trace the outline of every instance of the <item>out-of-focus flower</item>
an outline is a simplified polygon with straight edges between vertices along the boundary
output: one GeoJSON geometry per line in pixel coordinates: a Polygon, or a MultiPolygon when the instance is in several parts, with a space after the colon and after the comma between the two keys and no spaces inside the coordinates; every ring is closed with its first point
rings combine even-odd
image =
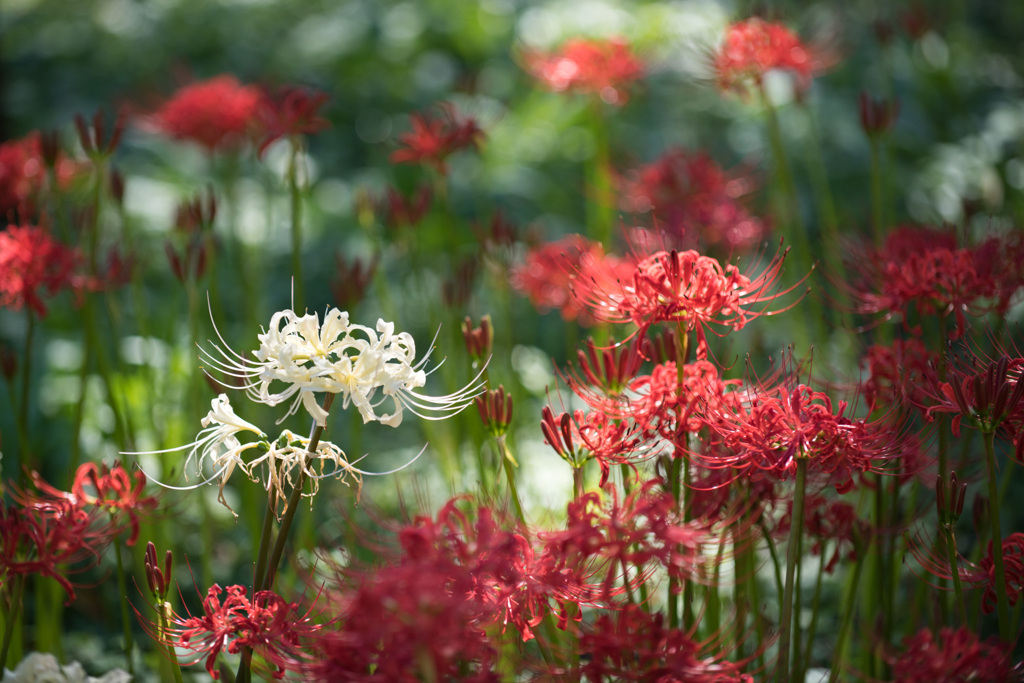
{"type": "Polygon", "coordinates": [[[566,42],[558,51],[548,54],[532,51],[524,55],[525,67],[533,76],[552,90],[558,92],[569,91],[586,94],[595,94],[608,104],[625,104],[628,99],[630,86],[643,76],[643,66],[629,44],[621,39],[592,39],[574,38],[566,42]]]}
{"type": "MultiPolygon", "coordinates": [[[[814,539],[814,543],[811,547],[811,554],[819,556],[824,555],[827,543],[834,543],[833,553],[824,568],[825,573],[832,573],[846,550],[847,559],[852,559],[857,555],[857,538],[867,538],[866,533],[856,528],[862,524],[857,518],[855,507],[848,503],[829,499],[820,495],[808,495],[805,499],[803,531],[806,536],[814,539]]],[[[786,511],[774,531],[780,534],[788,534],[792,520],[793,501],[789,499],[786,511]]]]}
{"type": "Polygon", "coordinates": [[[474,292],[474,282],[479,271],[480,261],[477,256],[470,256],[454,264],[448,271],[452,274],[442,282],[441,293],[441,299],[445,306],[451,309],[459,310],[465,308],[474,292]]]}
{"type": "Polygon", "coordinates": [[[860,390],[869,407],[883,406],[890,407],[906,400],[913,404],[922,405],[925,399],[924,388],[935,379],[935,368],[939,359],[937,354],[926,349],[919,339],[894,340],[890,345],[871,345],[866,351],[863,363],[869,374],[860,384],[860,390]]]}
{"type": "Polygon", "coordinates": [[[685,681],[689,683],[753,683],[753,677],[742,673],[742,664],[728,661],[718,642],[696,640],[692,634],[682,630],[669,628],[662,613],[649,611],[635,604],[628,604],[617,610],[601,613],[591,627],[584,630],[580,637],[579,648],[590,655],[580,668],[583,680],[599,683],[607,681],[685,681]]]}
{"type": "Polygon", "coordinates": [[[30,494],[14,492],[14,496],[26,504],[20,506],[0,507],[0,578],[28,574],[51,577],[60,584],[68,596],[67,605],[75,600],[77,594],[67,574],[80,570],[98,561],[101,552],[110,539],[109,525],[98,523],[98,510],[94,508],[88,510],[65,499],[36,499],[30,494]]]}
{"type": "Polygon", "coordinates": [[[51,297],[64,288],[72,288],[83,282],[76,272],[81,260],[76,250],[64,245],[50,235],[48,231],[40,227],[29,225],[8,225],[5,231],[0,231],[0,306],[19,310],[26,305],[38,316],[45,317],[47,309],[42,297],[44,293],[51,297]]]}
{"type": "Polygon", "coordinates": [[[729,176],[705,153],[689,153],[678,149],[669,151],[653,162],[625,176],[619,183],[622,209],[637,214],[651,213],[658,229],[666,232],[676,240],[675,246],[697,246],[720,247],[726,252],[748,249],[761,242],[768,229],[763,221],[749,213],[738,199],[753,189],[749,179],[729,176]]]}
{"type": "Polygon", "coordinates": [[[53,168],[58,188],[67,189],[82,172],[81,164],[61,154],[54,138],[38,131],[34,131],[25,137],[0,144],[0,220],[13,220],[15,213],[23,221],[35,220],[40,197],[48,187],[47,170],[53,168]]]}
{"type": "Polygon", "coordinates": [[[853,302],[852,311],[864,315],[881,315],[880,322],[898,316],[909,326],[909,314],[953,316],[956,325],[949,333],[951,339],[958,339],[967,329],[967,315],[979,315],[992,309],[991,300],[1008,301],[1024,281],[1019,277],[1003,278],[1020,266],[1003,259],[993,259],[988,248],[958,247],[955,233],[919,226],[902,226],[889,233],[883,247],[877,248],[868,245],[854,246],[846,250],[850,272],[856,274],[846,289],[853,302]]]}
{"type": "Polygon", "coordinates": [[[199,616],[171,614],[169,629],[159,634],[164,644],[196,653],[197,657],[190,665],[205,659],[206,669],[212,678],[219,679],[220,673],[214,665],[220,653],[237,654],[244,648],[251,648],[267,662],[277,668],[270,674],[275,678],[283,678],[286,672],[298,672],[311,658],[308,645],[323,627],[314,621],[311,608],[302,614],[297,603],[290,603],[271,590],[258,591],[250,600],[247,587],[239,585],[228,586],[223,601],[220,597],[226,590],[216,584],[209,588],[203,602],[203,614],[199,616]]]}
{"type": "Polygon", "coordinates": [[[461,116],[449,102],[437,106],[443,116],[436,118],[432,118],[424,114],[411,114],[410,119],[413,130],[401,136],[400,141],[403,147],[393,152],[389,158],[392,163],[422,164],[430,166],[443,174],[447,173],[446,158],[455,152],[467,148],[478,148],[484,137],[484,133],[473,118],[461,116]]]}
{"type": "Polygon", "coordinates": [[[147,125],[175,139],[195,142],[211,153],[216,150],[234,149],[241,145],[253,131],[263,96],[259,89],[253,86],[243,86],[233,75],[221,75],[205,81],[197,82],[182,88],[158,110],[145,120],[147,125]]]}
{"type": "Polygon", "coordinates": [[[330,126],[330,122],[319,114],[319,110],[328,100],[327,94],[319,91],[298,87],[289,87],[274,96],[268,95],[263,97],[257,110],[257,114],[261,127],[261,139],[257,154],[262,155],[271,144],[281,138],[314,134],[330,126]]]}
{"type": "Polygon", "coordinates": [[[433,193],[429,184],[423,184],[411,196],[407,197],[395,187],[388,187],[385,196],[380,200],[373,202],[375,210],[380,212],[384,224],[390,228],[409,227],[417,225],[429,211],[433,198],[433,193]]]}
{"type": "Polygon", "coordinates": [[[964,627],[958,629],[942,628],[936,637],[931,627],[925,627],[916,634],[905,639],[902,652],[892,654],[887,658],[892,669],[892,683],[1010,683],[1021,680],[1024,673],[1021,665],[1013,662],[1011,648],[995,639],[982,641],[977,634],[964,627]]]}
{"type": "MultiPolygon", "coordinates": [[[[142,496],[147,480],[145,474],[140,471],[129,474],[118,462],[111,467],[104,463],[100,464],[89,462],[78,466],[70,493],[61,491],[42,479],[37,472],[32,472],[33,483],[40,492],[52,499],[63,499],[78,507],[95,507],[106,511],[110,516],[110,534],[115,537],[126,528],[130,531],[126,542],[127,546],[133,546],[137,540],[139,532],[138,515],[154,509],[157,505],[157,498],[142,496]]],[[[44,500],[31,497],[37,501],[44,500]]]]}
{"type": "Polygon", "coordinates": [[[105,118],[101,108],[94,115],[91,128],[81,114],[76,114],[74,120],[81,146],[88,156],[95,161],[104,159],[109,157],[116,151],[122,136],[125,124],[126,116],[123,110],[119,112],[109,139],[106,137],[105,118]]]}
{"type": "Polygon", "coordinates": [[[697,358],[706,359],[705,329],[712,325],[735,330],[742,329],[750,320],[766,313],[765,307],[752,311],[753,306],[772,301],[792,291],[799,283],[783,291],[776,291],[786,252],[779,254],[753,277],[741,274],[736,266],[730,264],[724,267],[715,259],[691,250],[681,252],[673,250],[658,252],[637,263],[627,278],[587,278],[582,268],[572,281],[572,295],[578,306],[586,310],[597,320],[614,323],[634,323],[642,337],[651,325],[663,322],[678,324],[697,334],[697,358]]]}
{"type": "Polygon", "coordinates": [[[295,413],[301,404],[320,426],[325,425],[328,413],[317,402],[317,393],[341,394],[344,408],[354,403],[365,422],[378,421],[391,427],[401,424],[405,408],[424,419],[443,419],[461,411],[484,389],[484,385],[471,383],[452,394],[434,397],[417,392],[425,383],[427,373],[423,370],[430,352],[417,362],[415,342],[407,332],[396,333],[394,323],[378,320],[376,329],[349,323],[349,313],[330,308],[321,325],[317,314],[298,315],[290,309],[275,313],[266,332],[258,335],[260,345],[252,361],[235,352],[220,338],[223,347],[214,343],[212,352],[204,349],[203,354],[213,367],[229,377],[243,378],[248,383],[243,387],[252,400],[272,406],[292,400],[286,416],[295,413]],[[375,409],[389,397],[395,408],[394,413],[378,415],[375,409]],[[374,399],[379,389],[383,399],[374,399]],[[280,392],[271,389],[283,384],[280,392]]]}
{"type": "Polygon", "coordinates": [[[823,55],[806,45],[787,26],[755,18],[732,23],[727,29],[721,45],[713,56],[713,66],[719,87],[723,90],[736,92],[741,95],[747,95],[751,89],[756,90],[761,87],[765,74],[773,70],[782,70],[790,72],[796,77],[798,87],[803,90],[810,86],[812,76],[827,64],[823,55]]]}
{"type": "Polygon", "coordinates": [[[377,270],[380,257],[379,253],[375,253],[369,261],[355,257],[349,264],[340,251],[335,256],[337,268],[335,274],[331,279],[329,284],[335,305],[344,310],[352,310],[364,299],[377,270]]]}
{"type": "Polygon", "coordinates": [[[490,357],[493,345],[494,332],[489,315],[484,315],[481,319],[479,325],[474,327],[469,316],[464,319],[461,328],[467,351],[475,367],[479,364],[484,363],[490,357]]]}
{"type": "Polygon", "coordinates": [[[579,235],[572,235],[530,250],[523,263],[514,267],[510,276],[511,285],[529,298],[532,304],[543,312],[558,308],[566,321],[575,319],[582,325],[594,324],[594,319],[572,294],[572,284],[575,279],[585,280],[591,278],[601,283],[617,281],[621,277],[626,277],[634,269],[630,261],[610,255],[605,255],[602,246],[579,235]]]}
{"type": "Polygon", "coordinates": [[[13,671],[4,669],[1,683],[129,683],[133,679],[132,675],[120,669],[115,669],[99,677],[89,676],[80,663],[76,662],[66,665],[61,665],[53,654],[31,652],[21,661],[13,671]]]}

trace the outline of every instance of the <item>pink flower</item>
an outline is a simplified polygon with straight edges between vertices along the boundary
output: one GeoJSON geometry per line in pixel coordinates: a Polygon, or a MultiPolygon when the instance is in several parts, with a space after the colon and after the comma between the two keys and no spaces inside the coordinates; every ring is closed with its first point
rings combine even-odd
{"type": "Polygon", "coordinates": [[[41,227],[8,225],[6,230],[0,232],[0,305],[17,311],[26,305],[38,316],[45,317],[47,309],[42,296],[53,296],[63,289],[80,287],[85,282],[75,273],[81,262],[77,251],[62,244],[41,227]]]}
{"type": "Polygon", "coordinates": [[[824,66],[823,56],[805,45],[791,30],[779,23],[767,22],[758,18],[753,18],[737,22],[729,26],[721,45],[713,57],[713,64],[719,87],[723,90],[731,90],[742,95],[747,94],[751,86],[760,87],[766,72],[777,69],[791,72],[797,77],[798,88],[805,89],[809,86],[812,76],[824,66]]]}
{"type": "Polygon", "coordinates": [[[620,181],[620,204],[623,210],[639,214],[650,213],[658,229],[666,231],[676,240],[675,245],[720,247],[726,252],[748,249],[760,243],[769,228],[763,221],[749,213],[738,198],[751,190],[750,182],[741,178],[731,178],[705,153],[690,153],[677,149],[669,151],[653,162],[629,174],[620,181]]]}
{"type": "Polygon", "coordinates": [[[625,104],[628,99],[629,87],[643,76],[643,66],[628,44],[621,39],[589,39],[575,38],[566,42],[559,51],[548,54],[529,52],[525,55],[526,68],[536,78],[555,92],[571,91],[587,94],[595,94],[609,104],[625,104]]]}
{"type": "Polygon", "coordinates": [[[261,99],[257,114],[261,127],[261,141],[258,148],[258,154],[262,155],[273,142],[284,137],[290,137],[314,134],[330,126],[330,122],[318,114],[318,110],[328,101],[327,93],[296,87],[290,87],[284,89],[275,96],[266,96],[261,99]]]}
{"type": "Polygon", "coordinates": [[[192,141],[200,145],[210,152],[220,149],[232,149],[238,147],[253,130],[263,98],[259,89],[252,86],[243,86],[233,75],[223,75],[183,87],[155,113],[147,120],[150,125],[175,139],[192,141]]]}

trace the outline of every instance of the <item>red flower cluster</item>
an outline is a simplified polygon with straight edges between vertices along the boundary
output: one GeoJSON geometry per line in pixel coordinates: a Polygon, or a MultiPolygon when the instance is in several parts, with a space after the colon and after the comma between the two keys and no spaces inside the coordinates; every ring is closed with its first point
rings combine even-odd
{"type": "Polygon", "coordinates": [[[535,307],[542,312],[558,308],[565,320],[575,319],[582,325],[592,325],[594,321],[572,293],[574,280],[592,280],[611,286],[622,277],[626,277],[634,269],[629,262],[613,256],[605,255],[601,246],[579,235],[573,235],[531,249],[523,263],[513,268],[510,278],[511,285],[529,298],[535,307]]]}
{"type": "Polygon", "coordinates": [[[559,51],[549,54],[530,52],[525,55],[526,68],[536,78],[556,92],[571,91],[587,94],[595,94],[608,104],[625,104],[628,98],[628,87],[643,76],[643,66],[628,44],[620,39],[577,39],[568,40],[559,51]]]}
{"type": "Polygon", "coordinates": [[[676,246],[697,246],[698,242],[711,247],[721,247],[726,251],[749,249],[760,242],[767,231],[765,223],[747,211],[737,198],[750,191],[750,182],[742,178],[729,178],[707,153],[690,154],[682,150],[670,150],[652,163],[639,169],[620,181],[620,204],[623,210],[638,214],[651,213],[658,228],[677,240],[676,246]]]}
{"type": "MultiPolygon", "coordinates": [[[[856,553],[857,535],[854,531],[859,524],[854,506],[845,502],[832,500],[820,495],[808,495],[805,500],[803,531],[805,535],[815,539],[811,549],[812,554],[819,556],[824,555],[826,543],[834,542],[833,554],[824,568],[825,573],[833,573],[845,549],[849,559],[853,559],[856,553]]],[[[780,534],[788,534],[792,520],[793,500],[787,502],[787,509],[774,531],[780,534]]]]}
{"type": "Polygon", "coordinates": [[[958,629],[942,628],[937,636],[927,627],[904,640],[904,651],[889,658],[894,683],[934,683],[939,680],[948,683],[1010,683],[1021,680],[1024,673],[1020,664],[1014,664],[1010,648],[994,639],[981,641],[978,635],[964,627],[958,629]]]}
{"type": "Polygon", "coordinates": [[[651,613],[636,605],[627,605],[613,613],[603,613],[580,637],[580,649],[591,655],[580,669],[584,680],[600,683],[607,681],[685,681],[689,683],[753,683],[753,677],[741,673],[741,665],[727,661],[720,643],[695,641],[692,635],[682,630],[668,628],[661,613],[651,613]]]}
{"type": "Polygon", "coordinates": [[[705,359],[707,350],[705,328],[712,324],[736,330],[742,329],[750,320],[765,312],[750,310],[750,306],[771,301],[793,290],[775,291],[786,252],[776,256],[756,277],[745,276],[733,265],[722,266],[719,261],[692,251],[658,251],[638,263],[627,278],[586,276],[582,269],[571,282],[573,296],[578,306],[588,311],[596,320],[617,323],[633,322],[643,336],[652,324],[667,322],[681,325],[697,334],[697,358],[705,359]]]}
{"type": "Polygon", "coordinates": [[[791,30],[781,24],[763,21],[757,17],[730,24],[720,47],[713,57],[713,67],[721,90],[730,90],[746,96],[751,86],[759,87],[766,72],[777,69],[791,71],[797,78],[798,86],[803,89],[809,86],[812,76],[822,65],[820,56],[803,44],[791,30]]]}
{"type": "Polygon", "coordinates": [[[233,75],[223,75],[189,85],[182,88],[147,120],[150,125],[175,139],[192,141],[202,146],[209,152],[235,148],[254,132],[263,98],[261,91],[255,86],[243,86],[233,75]]]}
{"type": "Polygon", "coordinates": [[[906,324],[912,310],[921,316],[953,314],[957,325],[950,338],[959,338],[966,331],[968,314],[977,315],[993,309],[1003,313],[1012,296],[1024,283],[1016,257],[1024,253],[1017,238],[995,236],[977,247],[957,247],[954,233],[919,226],[902,226],[889,234],[883,247],[879,249],[867,246],[849,250],[851,271],[861,274],[848,289],[854,301],[853,312],[866,315],[901,316],[906,324]]]}
{"type": "Polygon", "coordinates": [[[65,190],[82,171],[82,164],[59,154],[55,137],[44,144],[44,137],[36,130],[25,137],[0,144],[0,219],[13,220],[15,213],[23,220],[30,220],[34,218],[40,194],[47,188],[47,164],[54,165],[57,185],[65,190]]]}
{"type": "Polygon", "coordinates": [[[116,537],[126,529],[130,532],[126,544],[132,547],[137,540],[139,532],[138,513],[156,509],[157,498],[142,496],[147,480],[145,474],[139,470],[130,475],[118,462],[112,468],[104,463],[99,465],[89,462],[78,467],[71,492],[61,491],[43,480],[36,472],[32,473],[33,483],[44,497],[32,497],[32,505],[48,499],[67,501],[76,507],[86,509],[95,508],[109,512],[110,520],[107,529],[111,538],[116,537]]]}
{"type": "Polygon", "coordinates": [[[749,399],[749,403],[737,410],[720,411],[704,419],[715,440],[725,447],[705,456],[695,455],[708,467],[727,467],[738,473],[747,472],[756,477],[761,474],[784,479],[795,474],[798,460],[803,459],[809,463],[809,473],[823,475],[843,494],[853,486],[853,472],[884,470],[883,465],[899,455],[902,441],[889,420],[882,418],[873,421],[846,417],[847,403],[841,400],[836,411],[828,395],[801,384],[791,389],[784,385],[749,399]]]}
{"type": "Polygon", "coordinates": [[[410,118],[413,130],[401,136],[400,141],[404,147],[393,152],[389,158],[392,163],[422,164],[430,166],[443,174],[447,173],[446,158],[455,152],[467,148],[478,148],[485,135],[473,118],[461,117],[449,102],[437,106],[443,116],[439,118],[431,118],[423,114],[413,114],[410,118]]]}
{"type": "Polygon", "coordinates": [[[926,349],[921,341],[911,338],[904,340],[896,339],[889,345],[872,345],[865,351],[864,363],[869,375],[861,382],[860,390],[870,408],[889,407],[903,403],[905,399],[912,404],[921,405],[925,399],[924,387],[935,380],[935,368],[938,361],[938,355],[926,349]]]}
{"type": "Polygon", "coordinates": [[[22,226],[8,225],[6,230],[0,232],[0,306],[19,310],[27,305],[37,316],[44,317],[48,311],[42,295],[52,296],[66,288],[82,288],[86,284],[76,271],[80,265],[80,258],[77,251],[64,245],[52,237],[47,230],[40,227],[27,225],[22,226]]]}
{"type": "Polygon", "coordinates": [[[260,591],[250,600],[247,587],[237,585],[229,586],[224,601],[220,596],[225,590],[216,584],[208,589],[201,616],[181,616],[173,613],[168,620],[172,626],[160,635],[165,645],[192,651],[201,656],[194,663],[205,657],[206,669],[213,679],[219,679],[220,673],[215,666],[217,657],[224,651],[237,655],[244,648],[251,648],[265,660],[277,668],[271,675],[275,678],[282,678],[287,671],[299,671],[310,657],[308,645],[323,626],[313,622],[311,610],[300,615],[298,603],[290,603],[272,591],[260,591]]]}

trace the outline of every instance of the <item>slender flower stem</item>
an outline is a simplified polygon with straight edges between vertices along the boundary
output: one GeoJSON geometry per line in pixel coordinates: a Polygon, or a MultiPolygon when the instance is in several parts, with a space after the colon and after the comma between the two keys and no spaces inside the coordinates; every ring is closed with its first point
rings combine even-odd
{"type": "Polygon", "coordinates": [[[26,574],[19,574],[14,577],[10,606],[4,624],[3,641],[0,647],[0,668],[6,667],[8,654],[13,640],[13,636],[17,619],[21,612],[22,601],[26,579],[26,574]]]}
{"type": "Polygon", "coordinates": [[[798,674],[800,681],[805,680],[806,672],[810,665],[812,650],[820,614],[820,600],[826,564],[826,555],[824,542],[822,542],[819,564],[814,593],[812,600],[812,614],[811,621],[806,636],[806,644],[802,659],[802,667],[798,674]]]}
{"type": "Polygon", "coordinates": [[[116,536],[113,543],[116,562],[116,571],[122,622],[124,634],[124,654],[128,673],[134,675],[133,651],[134,647],[131,627],[132,623],[129,615],[127,589],[125,574],[123,566],[120,537],[116,536]]]}
{"type": "Polygon", "coordinates": [[[288,186],[290,195],[291,225],[291,260],[294,289],[293,310],[302,311],[305,303],[302,267],[302,200],[298,169],[302,153],[302,145],[301,138],[293,137],[291,141],[291,151],[287,173],[288,186]]]}
{"type": "Polygon", "coordinates": [[[843,617],[837,637],[833,659],[830,672],[829,683],[836,683],[839,679],[845,651],[855,612],[854,608],[858,591],[860,579],[865,562],[862,544],[857,541],[857,535],[854,539],[856,557],[852,576],[848,585],[848,592],[845,598],[843,612],[843,617]]]}
{"type": "Polygon", "coordinates": [[[983,433],[983,440],[985,445],[988,487],[990,503],[990,516],[992,539],[992,549],[994,568],[994,578],[997,601],[997,613],[1000,637],[1003,641],[1008,643],[1013,641],[1010,625],[1008,599],[1007,594],[999,510],[1000,504],[994,448],[994,439],[995,433],[993,429],[986,429],[983,433]]]}
{"type": "Polygon", "coordinates": [[[792,630],[794,593],[794,581],[796,573],[796,566],[800,559],[798,555],[800,537],[803,531],[803,524],[807,462],[806,458],[800,457],[797,461],[797,468],[792,517],[787,556],[787,566],[780,627],[779,650],[779,658],[776,670],[776,683],[787,683],[790,679],[789,662],[792,630]]]}
{"type": "Polygon", "coordinates": [[[950,570],[954,589],[956,605],[961,626],[967,626],[968,620],[965,603],[963,597],[957,556],[956,543],[952,523],[942,525],[943,534],[947,551],[947,555],[950,565],[950,570]]]}
{"type": "Polygon", "coordinates": [[[512,462],[513,458],[506,441],[505,435],[501,435],[498,440],[503,467],[509,487],[510,496],[514,505],[518,519],[525,527],[526,521],[523,509],[515,481],[515,477],[514,468],[512,462]]]}
{"type": "Polygon", "coordinates": [[[20,444],[20,459],[21,467],[18,471],[18,479],[22,470],[26,471],[34,467],[28,440],[28,412],[30,401],[30,394],[31,362],[35,324],[35,317],[31,309],[26,309],[27,321],[25,339],[25,350],[22,358],[20,402],[18,408],[17,430],[22,440],[20,444]]]}

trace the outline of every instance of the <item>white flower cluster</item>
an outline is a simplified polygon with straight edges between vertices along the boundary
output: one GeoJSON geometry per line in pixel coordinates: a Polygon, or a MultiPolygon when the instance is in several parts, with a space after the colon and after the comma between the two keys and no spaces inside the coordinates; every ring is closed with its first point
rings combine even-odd
{"type": "Polygon", "coordinates": [[[34,652],[27,655],[18,665],[13,672],[4,668],[1,683],[129,683],[132,679],[131,675],[120,669],[115,669],[98,678],[87,675],[82,665],[77,662],[64,666],[60,665],[55,655],[34,652]]]}
{"type": "Polygon", "coordinates": [[[214,368],[228,376],[244,380],[247,393],[253,400],[272,406],[291,400],[287,416],[293,414],[301,404],[320,426],[325,425],[327,413],[319,404],[316,393],[331,393],[343,397],[343,409],[354,403],[365,423],[375,421],[394,427],[402,423],[404,408],[425,419],[443,419],[461,411],[485,388],[482,384],[471,384],[450,395],[435,397],[417,393],[425,384],[427,374],[423,368],[429,355],[415,363],[415,342],[407,332],[396,333],[393,323],[378,320],[376,329],[350,323],[348,313],[331,308],[320,325],[318,314],[297,315],[292,309],[279,312],[272,317],[269,330],[259,335],[260,346],[251,360],[231,350],[218,334],[223,346],[213,345],[216,354],[204,350],[204,355],[214,368]],[[376,410],[388,397],[393,401],[394,412],[379,415],[376,410]]]}

